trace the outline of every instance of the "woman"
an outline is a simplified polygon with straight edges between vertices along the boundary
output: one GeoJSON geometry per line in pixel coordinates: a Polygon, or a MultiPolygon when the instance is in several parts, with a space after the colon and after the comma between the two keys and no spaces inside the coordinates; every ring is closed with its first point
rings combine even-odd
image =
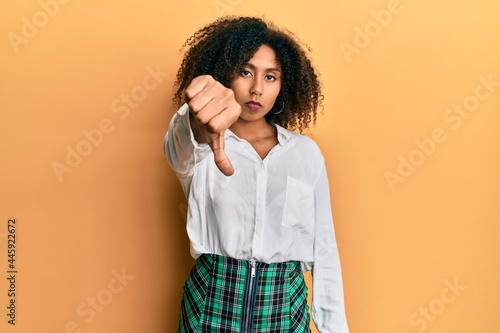
{"type": "Polygon", "coordinates": [[[258,18],[242,17],[226,17],[204,27],[186,41],[188,49],[178,72],[174,101],[180,109],[174,115],[165,138],[165,152],[171,166],[178,176],[188,200],[187,232],[191,243],[191,254],[197,260],[185,284],[178,332],[310,332],[306,288],[302,271],[313,270],[313,319],[320,332],[347,333],[348,329],[345,316],[341,272],[330,207],[329,189],[324,160],[316,144],[309,138],[290,130],[303,130],[316,120],[316,111],[323,97],[315,71],[301,45],[292,34],[258,18]]]}

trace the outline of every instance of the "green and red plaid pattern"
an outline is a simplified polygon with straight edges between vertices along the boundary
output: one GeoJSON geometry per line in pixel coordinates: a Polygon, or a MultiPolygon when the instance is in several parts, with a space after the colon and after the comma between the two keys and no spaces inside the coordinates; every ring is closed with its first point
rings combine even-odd
{"type": "Polygon", "coordinates": [[[225,333],[245,333],[250,332],[261,333],[270,332],[277,333],[286,332],[305,333],[310,332],[307,299],[307,289],[300,267],[300,263],[295,261],[269,264],[257,262],[255,273],[256,284],[254,294],[248,294],[248,281],[251,269],[248,261],[235,259],[217,255],[204,254],[197,259],[195,266],[191,271],[184,287],[184,294],[181,306],[181,313],[178,333],[208,332],[225,333]],[[247,311],[248,304],[252,304],[249,327],[241,323],[244,311],[247,311]],[[249,297],[254,297],[250,303],[249,297]]]}

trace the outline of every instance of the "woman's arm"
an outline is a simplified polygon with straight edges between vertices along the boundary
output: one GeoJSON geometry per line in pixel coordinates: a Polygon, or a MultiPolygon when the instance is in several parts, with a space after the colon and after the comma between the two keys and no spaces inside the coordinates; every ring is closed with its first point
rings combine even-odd
{"type": "Polygon", "coordinates": [[[328,179],[324,162],[318,177],[315,183],[314,191],[315,199],[315,230],[313,276],[313,295],[312,312],[314,321],[318,329],[322,333],[348,333],[349,331],[346,319],[344,303],[342,276],[339,255],[336,240],[331,209],[328,179]]]}
{"type": "Polygon", "coordinates": [[[186,90],[187,103],[182,106],[172,119],[164,142],[165,153],[172,168],[180,177],[185,177],[191,174],[195,164],[206,156],[209,152],[204,144],[208,145],[214,154],[215,163],[226,176],[232,174],[234,170],[224,151],[224,133],[227,128],[238,119],[241,108],[234,98],[233,92],[215,80],[211,76],[205,75],[194,79],[186,90]]]}
{"type": "Polygon", "coordinates": [[[187,104],[184,104],[174,115],[171,120],[166,134],[164,138],[164,152],[171,167],[179,177],[184,178],[190,176],[194,169],[195,165],[201,161],[210,154],[210,147],[206,144],[201,144],[196,141],[194,134],[191,128],[190,121],[189,108],[187,104]]]}

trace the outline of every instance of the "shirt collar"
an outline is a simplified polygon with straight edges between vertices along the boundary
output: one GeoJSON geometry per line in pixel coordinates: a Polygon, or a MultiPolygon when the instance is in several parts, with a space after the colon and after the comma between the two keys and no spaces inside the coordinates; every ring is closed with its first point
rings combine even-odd
{"type": "Polygon", "coordinates": [[[277,131],[277,138],[280,145],[282,146],[291,138],[292,134],[292,132],[284,128],[279,125],[275,124],[274,126],[276,127],[277,131]]]}

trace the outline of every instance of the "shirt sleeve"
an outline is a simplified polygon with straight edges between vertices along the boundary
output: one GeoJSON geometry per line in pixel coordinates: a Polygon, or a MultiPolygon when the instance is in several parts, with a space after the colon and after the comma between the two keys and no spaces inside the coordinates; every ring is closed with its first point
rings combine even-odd
{"type": "Polygon", "coordinates": [[[202,160],[211,153],[211,151],[207,143],[199,143],[195,140],[194,135],[191,129],[189,115],[189,108],[187,104],[184,104],[174,115],[169,125],[169,127],[164,139],[164,150],[169,163],[172,168],[181,179],[191,175],[197,163],[202,160]]]}
{"type": "Polygon", "coordinates": [[[328,180],[324,162],[314,188],[316,217],[315,215],[315,224],[314,261],[312,270],[313,286],[312,315],[317,328],[322,333],[349,333],[345,312],[341,269],[339,256],[334,229],[331,207],[328,180]]]}

